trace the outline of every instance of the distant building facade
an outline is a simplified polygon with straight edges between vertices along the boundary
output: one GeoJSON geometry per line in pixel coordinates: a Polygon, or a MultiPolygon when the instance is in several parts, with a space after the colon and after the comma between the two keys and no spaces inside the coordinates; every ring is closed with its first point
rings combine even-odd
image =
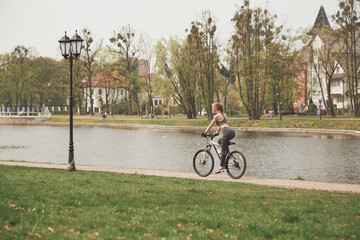
{"type": "MultiPolygon", "coordinates": [[[[319,65],[320,60],[319,52],[324,49],[325,44],[334,40],[329,33],[333,31],[328,20],[325,10],[322,5],[321,7],[313,27],[308,34],[311,35],[312,39],[310,43],[302,49],[300,60],[300,70],[297,77],[297,81],[301,95],[301,96],[295,99],[293,107],[295,111],[301,112],[307,110],[310,100],[311,99],[318,109],[325,110],[324,99],[326,102],[328,98],[328,94],[326,82],[326,75],[323,69],[319,65]]],[[[331,93],[330,97],[334,105],[336,105],[337,114],[340,114],[347,110],[350,103],[350,98],[348,94],[348,89],[345,70],[344,70],[342,61],[336,62],[337,66],[331,80],[331,93]]]]}
{"type": "MultiPolygon", "coordinates": [[[[104,73],[101,73],[91,78],[91,84],[93,107],[93,112],[97,114],[103,111],[108,111],[106,103],[106,99],[108,99],[108,105],[116,105],[121,103],[129,95],[128,91],[123,87],[117,84],[115,79],[110,75],[115,74],[118,80],[124,77],[120,75],[115,73],[108,74],[104,73]]],[[[153,74],[150,74],[149,62],[146,60],[139,60],[136,66],[140,77],[143,78],[146,84],[151,84],[153,74]]],[[[82,85],[84,97],[84,101],[83,106],[86,106],[86,111],[90,113],[91,102],[89,97],[90,95],[90,82],[84,79],[82,85]]],[[[165,105],[169,105],[167,101],[159,95],[153,95],[152,98],[152,104],[154,107],[154,109],[146,109],[145,111],[148,115],[157,108],[162,107],[165,105]]]]}
{"type": "MultiPolygon", "coordinates": [[[[93,105],[93,113],[101,113],[99,112],[104,111],[108,110],[103,108],[106,104],[106,99],[108,99],[109,104],[120,104],[124,100],[127,93],[125,88],[115,86],[115,82],[112,77],[102,73],[91,78],[91,89],[93,93],[92,95],[93,105]]],[[[89,83],[84,80],[82,85],[85,102],[83,103],[86,108],[86,112],[91,112],[90,89],[89,83]]]]}

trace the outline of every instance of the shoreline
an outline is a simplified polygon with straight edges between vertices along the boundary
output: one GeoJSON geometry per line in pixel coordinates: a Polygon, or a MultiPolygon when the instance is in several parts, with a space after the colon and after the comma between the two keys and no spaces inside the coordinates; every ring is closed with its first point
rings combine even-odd
{"type": "MultiPolygon", "coordinates": [[[[160,125],[138,124],[133,124],[111,123],[74,123],[74,126],[81,127],[81,126],[94,127],[119,128],[117,129],[154,129],[158,130],[179,131],[187,132],[198,131],[204,131],[205,127],[178,126],[164,126],[160,125]]],[[[245,132],[279,132],[302,133],[330,134],[339,135],[348,135],[353,136],[360,137],[360,131],[348,130],[341,130],[319,129],[314,129],[292,128],[262,128],[240,127],[233,127],[234,131],[245,132]]],[[[70,123],[62,122],[35,122],[37,123],[25,124],[31,126],[35,125],[38,126],[68,126],[70,123]]]]}

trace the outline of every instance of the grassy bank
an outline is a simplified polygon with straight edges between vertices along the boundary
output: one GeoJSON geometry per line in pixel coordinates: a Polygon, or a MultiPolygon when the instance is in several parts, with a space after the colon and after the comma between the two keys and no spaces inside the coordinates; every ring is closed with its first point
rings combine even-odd
{"type": "Polygon", "coordinates": [[[68,173],[63,170],[40,169],[8,166],[0,166],[0,239],[176,239],[320,239],[358,239],[360,235],[360,194],[335,193],[274,188],[240,183],[231,183],[145,176],[141,175],[129,175],[112,173],[78,172],[68,173]]]}
{"type": "MultiPolygon", "coordinates": [[[[230,118],[229,122],[232,127],[266,128],[289,128],[312,129],[346,130],[360,131],[360,120],[348,119],[324,118],[326,119],[320,121],[315,118],[298,118],[284,117],[284,120],[281,121],[277,119],[272,120],[268,119],[256,120],[258,121],[235,118],[230,118]]],[[[117,116],[114,118],[109,118],[103,119],[98,116],[93,117],[85,116],[75,116],[74,121],[76,123],[100,123],[123,124],[145,124],[150,125],[173,126],[183,126],[188,127],[192,126],[199,127],[205,127],[211,122],[202,116],[197,119],[187,119],[184,117],[178,117],[167,119],[142,119],[135,116],[129,117],[121,116],[117,116]]],[[[68,122],[68,116],[54,116],[49,122],[68,122]]]]}

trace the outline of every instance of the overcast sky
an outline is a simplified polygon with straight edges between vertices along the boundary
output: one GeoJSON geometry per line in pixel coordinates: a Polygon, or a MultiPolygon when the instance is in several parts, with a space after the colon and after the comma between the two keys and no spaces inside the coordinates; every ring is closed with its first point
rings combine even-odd
{"type": "MultiPolygon", "coordinates": [[[[63,36],[66,30],[70,38],[76,31],[88,27],[98,39],[103,38],[105,45],[109,44],[108,40],[114,32],[120,30],[122,26],[130,24],[137,32],[146,33],[155,41],[162,37],[167,39],[172,36],[185,37],[184,30],[190,26],[191,21],[199,17],[204,10],[210,10],[217,19],[219,39],[224,40],[228,38],[233,30],[231,19],[238,6],[242,5],[243,0],[113,0],[96,1],[92,0],[0,0],[0,53],[10,52],[18,45],[35,48],[40,56],[51,57],[57,59],[61,59],[60,53],[57,41],[63,36]]],[[[312,26],[322,4],[331,23],[331,15],[335,13],[338,8],[338,0],[250,0],[251,7],[260,6],[264,9],[267,5],[271,13],[278,15],[279,23],[283,23],[294,30],[312,26]]]]}

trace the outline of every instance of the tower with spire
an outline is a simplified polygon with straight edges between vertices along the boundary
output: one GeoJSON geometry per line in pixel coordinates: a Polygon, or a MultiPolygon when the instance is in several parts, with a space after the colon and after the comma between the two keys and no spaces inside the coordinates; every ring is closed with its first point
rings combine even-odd
{"type": "Polygon", "coordinates": [[[312,28],[309,32],[308,34],[313,35],[317,33],[322,30],[322,29],[326,27],[327,28],[330,30],[331,30],[331,28],[327,15],[323,6],[321,6],[317,16],[314,24],[312,28]]]}

